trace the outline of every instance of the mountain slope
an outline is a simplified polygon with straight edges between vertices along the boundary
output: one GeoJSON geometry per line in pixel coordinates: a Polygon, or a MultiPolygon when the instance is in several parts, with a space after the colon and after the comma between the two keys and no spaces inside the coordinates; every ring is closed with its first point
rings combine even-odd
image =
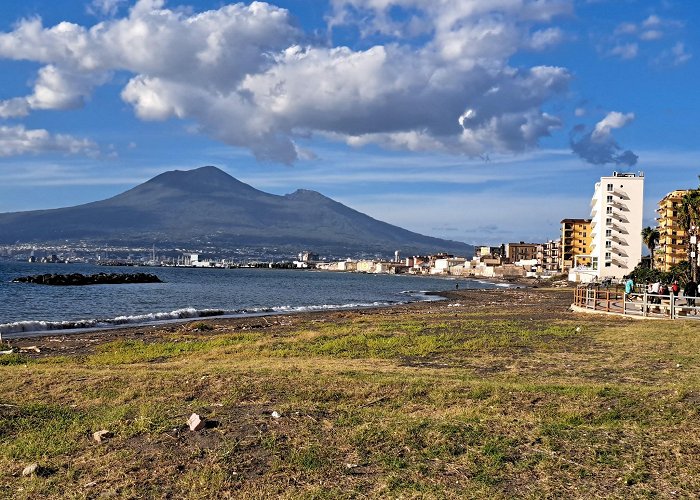
{"type": "Polygon", "coordinates": [[[313,191],[302,190],[283,196],[268,194],[241,182],[215,167],[208,166],[193,170],[165,172],[134,188],[109,199],[78,206],[58,209],[0,214],[0,243],[24,242],[28,243],[80,240],[95,243],[130,245],[170,244],[176,246],[206,245],[223,248],[242,247],[280,247],[295,252],[304,248],[334,253],[384,252],[423,253],[443,251],[465,255],[471,252],[472,246],[462,243],[425,236],[379,221],[313,191]]]}

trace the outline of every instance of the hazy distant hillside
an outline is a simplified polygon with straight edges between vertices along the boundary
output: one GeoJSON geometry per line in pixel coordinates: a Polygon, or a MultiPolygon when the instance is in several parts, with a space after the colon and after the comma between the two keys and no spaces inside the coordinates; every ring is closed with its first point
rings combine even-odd
{"type": "Polygon", "coordinates": [[[404,254],[443,251],[464,255],[471,254],[472,246],[463,243],[424,236],[374,219],[313,191],[302,190],[283,196],[265,193],[239,181],[217,168],[209,166],[187,171],[169,171],[110,199],[68,208],[0,214],[0,243],[85,240],[96,243],[131,245],[159,245],[188,246],[205,244],[222,248],[249,247],[277,247],[294,253],[302,249],[337,253],[382,252],[391,253],[398,249],[404,254]]]}

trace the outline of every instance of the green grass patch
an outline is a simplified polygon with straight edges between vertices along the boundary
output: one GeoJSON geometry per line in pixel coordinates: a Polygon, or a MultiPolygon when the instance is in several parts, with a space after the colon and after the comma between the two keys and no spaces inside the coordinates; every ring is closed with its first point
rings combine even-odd
{"type": "Polygon", "coordinates": [[[28,356],[22,354],[16,353],[0,355],[0,366],[11,366],[22,365],[30,363],[34,361],[33,359],[28,356]]]}
{"type": "Polygon", "coordinates": [[[206,352],[250,344],[260,339],[260,334],[241,334],[202,340],[183,339],[175,341],[153,342],[147,342],[140,340],[120,340],[106,343],[97,347],[97,353],[87,356],[85,362],[89,365],[112,365],[150,362],[175,358],[194,353],[206,352]]]}

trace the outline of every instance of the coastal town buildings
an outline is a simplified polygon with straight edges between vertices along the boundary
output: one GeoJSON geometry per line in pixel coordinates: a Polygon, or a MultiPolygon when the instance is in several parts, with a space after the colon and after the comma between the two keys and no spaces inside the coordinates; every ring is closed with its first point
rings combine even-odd
{"type": "Polygon", "coordinates": [[[592,239],[592,223],[591,219],[580,219],[568,218],[560,221],[561,227],[559,262],[559,269],[566,271],[578,265],[585,266],[589,266],[591,262],[589,257],[592,239]]]}
{"type": "Polygon", "coordinates": [[[449,258],[445,258],[435,259],[434,264],[430,271],[431,274],[452,274],[454,268],[463,268],[467,258],[451,257],[449,258]]]}
{"type": "Polygon", "coordinates": [[[561,240],[557,239],[549,240],[545,243],[538,245],[537,256],[537,267],[539,272],[547,274],[553,274],[560,271],[560,258],[561,240]]]}
{"type": "Polygon", "coordinates": [[[644,174],[614,172],[612,176],[604,176],[595,185],[594,194],[591,201],[591,236],[590,267],[585,270],[573,269],[574,281],[588,281],[610,278],[621,279],[633,270],[640,261],[642,253],[642,226],[644,183],[644,174]]]}
{"type": "Polygon", "coordinates": [[[522,241],[518,243],[507,243],[505,246],[505,260],[510,263],[521,261],[537,260],[537,244],[533,243],[526,243],[522,241]]]}
{"type": "Polygon", "coordinates": [[[474,251],[474,255],[476,258],[487,257],[502,257],[505,253],[505,245],[499,246],[475,246],[474,251]]]}
{"type": "Polygon", "coordinates": [[[679,225],[678,213],[683,197],[690,190],[674,190],[666,195],[663,199],[659,201],[657,211],[657,220],[659,236],[659,240],[655,252],[655,266],[659,269],[667,272],[674,266],[688,260],[687,250],[686,231],[679,225]]]}

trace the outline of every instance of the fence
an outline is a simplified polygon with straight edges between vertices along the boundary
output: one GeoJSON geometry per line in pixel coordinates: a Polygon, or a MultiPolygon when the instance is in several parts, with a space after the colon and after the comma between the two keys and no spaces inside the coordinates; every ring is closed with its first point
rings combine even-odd
{"type": "Polygon", "coordinates": [[[696,300],[700,301],[700,297],[686,297],[681,294],[675,296],[672,292],[668,295],[652,294],[647,292],[626,294],[622,291],[601,289],[579,286],[574,290],[574,305],[585,309],[631,316],[660,318],[700,320],[700,306],[695,305],[696,300]]]}

